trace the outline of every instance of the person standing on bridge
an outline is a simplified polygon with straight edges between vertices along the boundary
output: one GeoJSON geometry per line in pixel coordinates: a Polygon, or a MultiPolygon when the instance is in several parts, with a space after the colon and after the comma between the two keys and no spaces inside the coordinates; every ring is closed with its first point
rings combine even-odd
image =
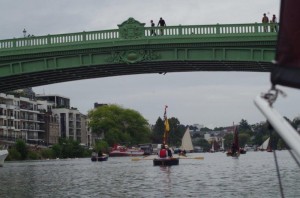
{"type": "Polygon", "coordinates": [[[151,22],[151,37],[152,35],[156,36],[156,35],[155,28],[154,30],[155,25],[153,21],[154,20],[149,21],[151,22]]]}
{"type": "Polygon", "coordinates": [[[273,14],[272,20],[269,22],[273,23],[271,25],[271,31],[274,32],[274,31],[277,32],[277,19],[275,14],[273,14]]]}
{"type": "Polygon", "coordinates": [[[164,35],[164,30],[163,29],[165,25],[166,27],[166,24],[163,18],[161,17],[159,21],[157,26],[160,26],[160,35],[164,35]]]}
{"type": "Polygon", "coordinates": [[[267,32],[268,31],[268,27],[269,19],[266,15],[266,13],[264,13],[263,16],[262,21],[264,28],[264,32],[267,32]]]}

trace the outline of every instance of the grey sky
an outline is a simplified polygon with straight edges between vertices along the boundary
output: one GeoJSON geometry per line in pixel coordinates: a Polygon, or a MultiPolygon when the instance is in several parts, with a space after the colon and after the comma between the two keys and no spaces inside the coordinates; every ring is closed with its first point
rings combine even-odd
{"type": "MultiPolygon", "coordinates": [[[[164,75],[155,74],[125,76],[69,82],[33,88],[36,93],[59,94],[70,98],[72,106],[76,107],[84,114],[93,107],[93,102],[106,103],[115,103],[139,111],[153,125],[158,117],[163,115],[163,109],[165,104],[169,105],[168,117],[177,117],[182,124],[191,124],[198,123],[210,127],[231,125],[233,121],[237,124],[242,118],[247,120],[250,124],[266,120],[252,103],[255,96],[269,89],[270,85],[270,75],[266,73],[220,72],[193,72],[189,73],[168,73],[164,75]]],[[[22,36],[24,27],[29,34],[40,35],[111,29],[116,29],[118,24],[132,17],[148,26],[152,18],[156,24],[159,18],[163,17],[168,25],[177,25],[214,24],[218,23],[227,24],[260,22],[263,12],[270,16],[275,13],[279,19],[279,0],[188,0],[154,0],[150,1],[132,0],[55,0],[51,1],[41,0],[0,0],[0,39],[5,39],[22,36]]],[[[281,88],[288,94],[288,98],[280,98],[275,105],[279,112],[291,119],[299,115],[299,107],[295,105],[300,98],[300,94],[298,90],[286,88],[281,88]]]]}

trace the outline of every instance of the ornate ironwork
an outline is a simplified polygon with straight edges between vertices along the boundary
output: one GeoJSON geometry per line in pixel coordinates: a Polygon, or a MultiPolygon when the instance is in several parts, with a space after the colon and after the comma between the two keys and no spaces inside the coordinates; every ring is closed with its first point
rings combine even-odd
{"type": "Polygon", "coordinates": [[[144,29],[145,23],[141,23],[133,18],[129,18],[129,19],[123,22],[122,24],[118,25],[119,29],[120,38],[125,39],[133,39],[140,38],[144,36],[145,36],[144,31],[144,29]]]}
{"type": "Polygon", "coordinates": [[[134,51],[136,50],[132,50],[128,51],[125,51],[113,52],[111,56],[108,60],[109,62],[118,63],[122,63],[131,64],[144,61],[149,61],[154,60],[159,58],[159,55],[151,50],[142,50],[134,51]]]}

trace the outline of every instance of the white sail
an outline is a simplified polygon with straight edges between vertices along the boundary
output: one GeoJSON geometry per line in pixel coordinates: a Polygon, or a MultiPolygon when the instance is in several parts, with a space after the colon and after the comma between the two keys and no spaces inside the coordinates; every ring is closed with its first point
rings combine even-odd
{"type": "Polygon", "coordinates": [[[259,149],[264,150],[266,150],[269,144],[270,138],[270,136],[268,139],[263,142],[263,143],[259,148],[259,149]]]}
{"type": "Polygon", "coordinates": [[[190,151],[194,150],[192,142],[190,132],[188,127],[182,139],[182,144],[180,148],[182,150],[190,151]]]}
{"type": "Polygon", "coordinates": [[[211,152],[212,152],[216,151],[214,149],[214,140],[212,143],[211,152]]]}

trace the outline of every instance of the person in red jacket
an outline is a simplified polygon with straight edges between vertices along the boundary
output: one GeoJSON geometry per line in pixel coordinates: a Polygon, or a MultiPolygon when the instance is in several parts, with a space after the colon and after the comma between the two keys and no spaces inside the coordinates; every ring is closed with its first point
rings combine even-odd
{"type": "Polygon", "coordinates": [[[159,157],[162,158],[166,158],[167,156],[167,149],[166,151],[165,146],[163,143],[162,145],[159,153],[159,157]]]}

